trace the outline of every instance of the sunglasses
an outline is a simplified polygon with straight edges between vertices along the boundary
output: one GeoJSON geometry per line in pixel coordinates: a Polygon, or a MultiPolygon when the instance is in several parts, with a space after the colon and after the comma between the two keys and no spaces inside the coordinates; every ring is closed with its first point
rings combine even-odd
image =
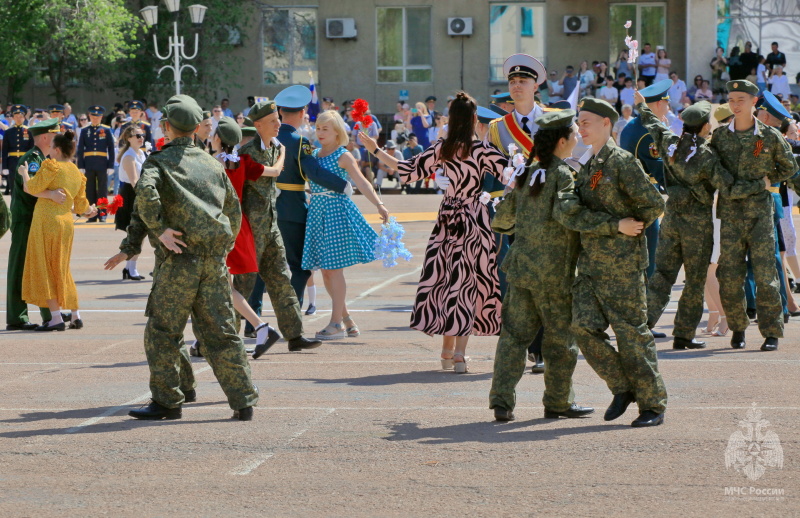
{"type": "Polygon", "coordinates": [[[143,134],[135,134],[131,136],[139,139],[143,139],[145,135],[143,134]]]}
{"type": "Polygon", "coordinates": [[[79,121],[84,122],[84,121],[88,121],[88,119],[86,118],[80,118],[79,121]]]}
{"type": "Polygon", "coordinates": [[[221,110],[214,110],[214,113],[221,113],[221,110]]]}

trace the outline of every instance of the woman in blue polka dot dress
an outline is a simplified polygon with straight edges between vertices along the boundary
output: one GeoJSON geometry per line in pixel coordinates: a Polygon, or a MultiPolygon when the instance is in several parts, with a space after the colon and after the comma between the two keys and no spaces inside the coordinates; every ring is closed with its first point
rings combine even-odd
{"type": "MultiPolygon", "coordinates": [[[[302,264],[304,270],[320,269],[326,289],[333,300],[330,324],[316,334],[318,339],[340,339],[346,337],[357,337],[360,333],[345,304],[346,294],[345,268],[356,264],[367,263],[376,259],[374,250],[378,235],[366,221],[354,202],[345,194],[331,191],[309,180],[311,188],[311,201],[309,206],[302,264]]],[[[326,111],[319,115],[316,124],[316,134],[322,148],[314,152],[321,166],[329,171],[353,182],[362,194],[375,205],[385,224],[390,214],[374,191],[370,182],[363,176],[353,156],[343,147],[349,140],[344,121],[336,111],[326,111]]]]}

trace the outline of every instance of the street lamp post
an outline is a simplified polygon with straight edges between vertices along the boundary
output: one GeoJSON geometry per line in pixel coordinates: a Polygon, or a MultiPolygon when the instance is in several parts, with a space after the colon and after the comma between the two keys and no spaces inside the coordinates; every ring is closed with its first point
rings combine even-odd
{"type": "MultiPolygon", "coordinates": [[[[187,55],[183,36],[178,36],[178,13],[180,6],[180,0],[165,0],[166,7],[173,16],[173,35],[168,38],[168,53],[163,57],[159,52],[156,34],[153,35],[155,54],[161,60],[172,60],[174,64],[163,66],[158,72],[159,77],[165,69],[173,70],[176,95],[181,94],[181,77],[184,69],[190,69],[197,76],[197,70],[190,64],[181,64],[181,59],[186,61],[194,59],[197,55],[199,47],[199,37],[198,32],[203,22],[207,7],[197,4],[189,6],[190,17],[195,29],[195,49],[191,55],[187,55]]],[[[150,6],[139,10],[148,28],[155,26],[158,21],[158,6],[150,6]]]]}

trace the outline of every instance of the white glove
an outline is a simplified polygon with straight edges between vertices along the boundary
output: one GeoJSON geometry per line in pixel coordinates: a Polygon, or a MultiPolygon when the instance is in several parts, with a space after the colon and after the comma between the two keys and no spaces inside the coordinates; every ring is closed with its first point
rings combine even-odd
{"type": "Polygon", "coordinates": [[[112,168],[108,169],[107,170],[107,174],[108,176],[112,176],[114,173],[114,169],[112,168]]]}
{"type": "Polygon", "coordinates": [[[9,172],[9,170],[7,169],[2,169],[2,175],[4,176],[8,176],[9,172]]]}
{"type": "Polygon", "coordinates": [[[443,171],[437,171],[434,179],[436,184],[438,188],[444,191],[450,186],[450,179],[444,175],[443,171]]]}
{"type": "Polygon", "coordinates": [[[354,194],[354,190],[351,184],[348,182],[343,192],[345,194],[348,196],[352,196],[354,194]]]}
{"type": "Polygon", "coordinates": [[[79,169],[80,172],[85,175],[85,169],[79,169]]]}

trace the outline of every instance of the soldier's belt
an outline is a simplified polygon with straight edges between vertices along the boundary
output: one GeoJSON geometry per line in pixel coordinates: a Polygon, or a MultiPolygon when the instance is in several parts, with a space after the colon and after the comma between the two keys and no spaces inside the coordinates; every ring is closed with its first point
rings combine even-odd
{"type": "Polygon", "coordinates": [[[305,191],[305,184],[298,184],[280,183],[276,183],[277,188],[278,188],[282,191],[305,191]]]}
{"type": "Polygon", "coordinates": [[[15,157],[20,157],[24,155],[26,153],[24,152],[10,152],[9,151],[8,156],[15,157]]]}
{"type": "Polygon", "coordinates": [[[778,187],[769,186],[768,189],[771,193],[780,193],[780,188],[778,187]]]}
{"type": "Polygon", "coordinates": [[[99,157],[108,158],[108,156],[107,152],[85,152],[83,157],[99,157]]]}
{"type": "Polygon", "coordinates": [[[497,191],[489,192],[492,199],[496,198],[501,197],[503,196],[504,190],[501,190],[497,191]]]}

